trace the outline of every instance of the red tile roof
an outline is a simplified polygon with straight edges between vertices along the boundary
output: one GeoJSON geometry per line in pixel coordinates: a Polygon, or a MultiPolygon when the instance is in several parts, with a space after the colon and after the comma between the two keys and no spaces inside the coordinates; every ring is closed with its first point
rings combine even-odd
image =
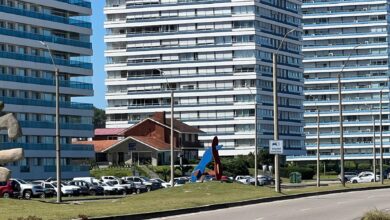
{"type": "Polygon", "coordinates": [[[94,151],[100,153],[98,152],[102,152],[117,143],[121,141],[117,140],[96,140],[94,141],[78,141],[74,143],[77,144],[85,144],[94,145],[94,151]]]}
{"type": "Polygon", "coordinates": [[[100,129],[95,129],[95,136],[114,135],[117,135],[124,130],[126,129],[122,128],[98,128],[100,129]]]}
{"type": "MultiPolygon", "coordinates": [[[[170,144],[163,142],[165,141],[160,141],[160,140],[148,137],[140,136],[130,136],[130,138],[134,139],[134,140],[142,143],[159,151],[169,151],[170,149],[170,144]]],[[[175,148],[175,150],[180,150],[177,148],[175,148]]]]}

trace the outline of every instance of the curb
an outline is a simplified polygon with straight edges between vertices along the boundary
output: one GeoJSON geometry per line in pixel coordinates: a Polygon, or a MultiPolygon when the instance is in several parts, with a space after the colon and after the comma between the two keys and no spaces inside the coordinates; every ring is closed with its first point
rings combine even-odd
{"type": "Polygon", "coordinates": [[[377,187],[358,188],[348,189],[344,189],[332,191],[315,192],[298,194],[273,197],[264,198],[248,200],[228,203],[216,204],[201,206],[190,208],[162,211],[145,213],[113,216],[95,217],[91,217],[87,219],[94,220],[138,220],[167,217],[178,215],[188,214],[206,211],[210,211],[228,208],[240,206],[280,201],[302,198],[314,196],[333,194],[349,192],[363,191],[383,189],[389,189],[390,186],[379,186],[377,187]]]}

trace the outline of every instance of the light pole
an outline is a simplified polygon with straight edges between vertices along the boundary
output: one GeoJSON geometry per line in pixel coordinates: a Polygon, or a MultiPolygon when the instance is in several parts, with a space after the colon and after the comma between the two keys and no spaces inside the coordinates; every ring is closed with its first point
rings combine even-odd
{"type": "MultiPolygon", "coordinates": [[[[338,86],[339,109],[340,133],[340,176],[342,185],[345,187],[345,183],[344,166],[344,143],[343,124],[343,117],[342,102],[341,83],[341,74],[342,74],[352,55],[352,53],[350,53],[346,61],[343,66],[341,71],[338,75],[338,82],[337,80],[338,86]]],[[[355,50],[358,47],[362,45],[360,44],[359,44],[352,48],[354,49],[351,50],[355,50]]]]}
{"type": "Polygon", "coordinates": [[[56,168],[57,188],[57,203],[61,203],[62,202],[61,191],[61,156],[60,135],[60,118],[59,120],[60,115],[59,96],[59,70],[56,65],[50,48],[45,42],[41,41],[39,42],[44,46],[45,46],[48,51],[53,65],[55,69],[55,73],[56,101],[55,113],[56,115],[56,133],[56,168]]]}
{"type": "Polygon", "coordinates": [[[317,184],[317,187],[320,187],[320,113],[318,105],[316,108],[317,110],[317,156],[316,154],[317,158],[317,176],[316,180],[317,184]]]}
{"type": "Polygon", "coordinates": [[[167,84],[167,88],[170,90],[171,100],[171,118],[170,137],[170,158],[171,156],[170,165],[170,183],[172,188],[174,185],[174,92],[173,88],[170,87],[169,82],[164,73],[161,69],[154,69],[159,71],[161,75],[165,78],[167,84]]]}
{"type": "MultiPolygon", "coordinates": [[[[282,45],[285,40],[290,33],[294,32],[297,28],[294,28],[286,33],[283,38],[279,45],[278,49],[273,54],[273,92],[274,112],[274,141],[278,141],[279,139],[278,124],[279,126],[278,115],[278,93],[277,89],[278,87],[277,82],[278,84],[277,75],[277,56],[282,45]]],[[[279,168],[280,164],[279,159],[279,155],[275,154],[274,164],[275,168],[275,191],[279,193],[281,192],[280,183],[280,175],[279,168]]]]}
{"type": "Polygon", "coordinates": [[[375,129],[376,129],[375,121],[375,117],[372,111],[372,107],[369,107],[370,113],[371,111],[371,116],[373,123],[373,168],[374,178],[374,182],[376,182],[376,133],[375,129]]]}
{"type": "Polygon", "coordinates": [[[257,157],[258,153],[257,142],[257,135],[258,131],[257,124],[257,102],[255,94],[254,96],[249,85],[247,85],[247,87],[250,92],[251,96],[255,97],[254,98],[255,104],[255,112],[254,110],[255,118],[255,138],[254,145],[255,143],[254,158],[254,165],[255,173],[254,171],[255,186],[258,186],[258,182],[257,178],[258,174],[258,166],[257,157]]]}
{"type": "MultiPolygon", "coordinates": [[[[382,115],[383,95],[383,90],[387,85],[387,87],[390,85],[388,85],[390,78],[388,77],[386,81],[386,84],[381,88],[380,93],[380,104],[379,108],[380,112],[379,111],[379,115],[380,139],[380,178],[381,184],[384,184],[383,167],[383,125],[382,123],[383,119],[382,115]]],[[[376,172],[374,172],[374,175],[376,179],[376,172]]]]}

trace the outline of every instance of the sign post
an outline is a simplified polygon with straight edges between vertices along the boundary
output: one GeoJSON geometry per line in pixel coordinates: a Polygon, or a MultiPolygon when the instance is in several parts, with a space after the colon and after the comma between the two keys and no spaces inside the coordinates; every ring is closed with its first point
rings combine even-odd
{"type": "Polygon", "coordinates": [[[275,141],[276,140],[270,140],[269,143],[269,153],[271,154],[278,155],[282,155],[283,153],[283,140],[279,140],[275,141]]]}

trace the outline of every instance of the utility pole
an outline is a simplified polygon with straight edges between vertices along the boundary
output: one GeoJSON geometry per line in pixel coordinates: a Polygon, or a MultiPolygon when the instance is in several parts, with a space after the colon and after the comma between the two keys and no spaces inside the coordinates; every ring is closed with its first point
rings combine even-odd
{"type": "MultiPolygon", "coordinates": [[[[383,90],[381,90],[380,93],[380,115],[379,113],[380,121],[380,178],[381,184],[384,184],[383,171],[383,134],[382,115],[382,104],[383,94],[383,90]]],[[[376,176],[376,173],[373,174],[376,176]]]]}
{"type": "MultiPolygon", "coordinates": [[[[298,28],[294,28],[287,32],[284,36],[279,45],[278,49],[271,55],[273,55],[272,59],[273,63],[273,92],[274,112],[274,141],[278,141],[279,139],[278,125],[279,125],[278,117],[279,113],[278,108],[278,93],[277,66],[277,56],[285,40],[290,33],[294,32],[298,28]]],[[[275,190],[278,194],[279,193],[281,192],[280,181],[280,176],[279,167],[280,169],[279,155],[275,154],[274,160],[275,172],[275,190]]]]}
{"type": "MultiPolygon", "coordinates": [[[[376,128],[375,121],[375,116],[371,113],[372,114],[373,128],[373,168],[374,178],[374,182],[376,182],[377,181],[376,176],[376,148],[375,144],[376,146],[375,140],[376,142],[376,133],[375,128],[376,130],[375,126],[376,128]]],[[[372,112],[372,109],[369,110],[372,112]]]]}
{"type": "Polygon", "coordinates": [[[53,65],[55,69],[55,95],[56,99],[55,102],[55,118],[56,127],[55,125],[56,132],[55,130],[56,141],[55,139],[56,145],[56,174],[57,182],[56,180],[57,186],[57,198],[56,202],[59,203],[63,202],[62,201],[61,184],[61,156],[60,135],[60,106],[59,99],[60,101],[59,78],[59,70],[56,65],[50,48],[45,42],[41,41],[39,42],[44,46],[45,46],[48,51],[53,65]]]}
{"type": "MultiPolygon", "coordinates": [[[[276,58],[277,60],[277,54],[273,52],[273,92],[274,112],[274,140],[277,141],[279,140],[279,136],[278,127],[279,123],[278,122],[278,94],[277,87],[278,89],[277,82],[277,63],[276,58]]],[[[274,159],[275,165],[274,163],[275,169],[275,191],[279,193],[281,192],[280,187],[280,177],[279,168],[280,164],[279,159],[279,155],[275,153],[274,159]]]]}
{"type": "MultiPolygon", "coordinates": [[[[343,122],[343,111],[342,102],[341,83],[341,76],[351,57],[352,53],[350,53],[347,59],[342,68],[340,73],[338,73],[338,82],[337,80],[338,86],[338,92],[339,104],[339,108],[340,134],[340,172],[341,182],[343,186],[344,187],[345,187],[345,183],[344,164],[344,141],[343,122]]],[[[361,42],[352,49],[353,50],[354,50],[361,46],[361,42]]]]}
{"type": "Polygon", "coordinates": [[[251,90],[249,85],[247,85],[247,87],[250,93],[254,98],[255,104],[255,112],[254,110],[255,118],[255,138],[254,145],[255,143],[254,158],[254,167],[255,171],[254,172],[255,186],[258,186],[258,182],[257,178],[258,174],[258,168],[257,157],[258,153],[257,142],[257,135],[258,131],[257,124],[257,102],[256,95],[253,94],[251,90]]]}
{"type": "Polygon", "coordinates": [[[171,135],[170,139],[171,145],[171,165],[171,180],[170,183],[172,188],[174,185],[174,92],[172,88],[171,93],[171,135]]]}
{"type": "Polygon", "coordinates": [[[344,166],[344,144],[343,125],[343,112],[342,103],[341,84],[341,73],[339,73],[338,76],[338,90],[339,106],[339,110],[340,134],[340,140],[339,138],[340,146],[340,172],[341,182],[343,186],[344,187],[345,187],[345,183],[344,166]]]}
{"type": "Polygon", "coordinates": [[[320,112],[318,106],[317,107],[317,176],[316,181],[317,179],[317,187],[320,187],[320,112]]]}

